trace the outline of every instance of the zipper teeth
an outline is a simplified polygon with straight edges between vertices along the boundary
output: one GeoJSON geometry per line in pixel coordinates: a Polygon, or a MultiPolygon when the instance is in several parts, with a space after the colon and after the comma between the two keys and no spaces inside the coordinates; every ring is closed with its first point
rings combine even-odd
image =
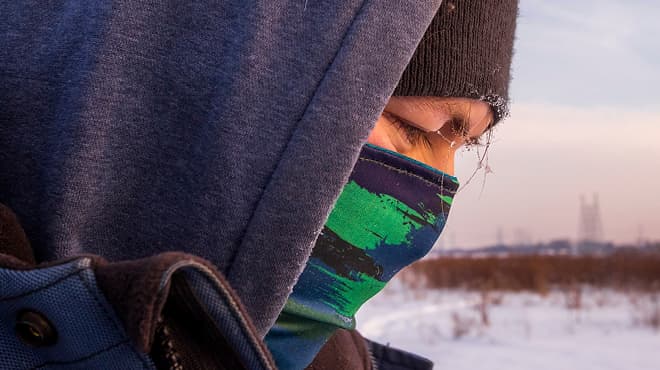
{"type": "Polygon", "coordinates": [[[372,367],[372,369],[370,370],[379,370],[378,363],[373,353],[371,343],[368,342],[367,345],[367,352],[368,352],[372,367]]]}
{"type": "Polygon", "coordinates": [[[175,347],[169,327],[161,320],[159,323],[160,338],[159,343],[163,351],[164,355],[164,360],[169,364],[169,370],[185,370],[181,362],[180,357],[175,347]]]}

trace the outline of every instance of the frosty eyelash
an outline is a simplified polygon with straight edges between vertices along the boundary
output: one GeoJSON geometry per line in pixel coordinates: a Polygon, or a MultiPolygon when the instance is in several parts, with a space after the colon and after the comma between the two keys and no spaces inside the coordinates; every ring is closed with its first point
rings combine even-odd
{"type": "Polygon", "coordinates": [[[408,121],[388,112],[384,112],[384,114],[387,118],[398,130],[402,131],[406,135],[406,139],[413,145],[420,143],[420,142],[429,147],[431,147],[431,141],[428,139],[427,134],[432,132],[422,130],[414,125],[408,121]]]}
{"type": "MultiPolygon", "coordinates": [[[[391,113],[387,112],[383,112],[389,121],[406,135],[406,139],[413,145],[417,144],[421,142],[431,148],[432,144],[427,135],[433,133],[442,136],[447,142],[451,141],[443,136],[441,129],[434,131],[426,131],[419,128],[413,123],[391,113]]],[[[456,135],[464,138],[464,144],[466,147],[477,146],[482,146],[481,138],[468,137],[468,126],[464,120],[459,117],[454,117],[448,124],[450,125],[452,132],[456,135]]],[[[454,141],[451,142],[453,148],[454,141]]]]}
{"type": "Polygon", "coordinates": [[[454,134],[458,135],[464,139],[464,144],[466,147],[473,146],[479,146],[483,145],[480,137],[469,137],[469,126],[463,118],[459,117],[454,117],[450,122],[452,130],[454,134]]]}

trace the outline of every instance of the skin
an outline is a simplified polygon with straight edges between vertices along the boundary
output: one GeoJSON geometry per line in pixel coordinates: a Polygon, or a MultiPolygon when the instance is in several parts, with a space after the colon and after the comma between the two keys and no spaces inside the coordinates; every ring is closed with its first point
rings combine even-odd
{"type": "Polygon", "coordinates": [[[493,113],[488,104],[482,101],[464,98],[418,97],[392,97],[389,101],[367,140],[370,143],[394,151],[412,158],[451,175],[454,175],[454,160],[456,151],[463,146],[476,143],[481,135],[491,126],[493,119],[493,113]]]}

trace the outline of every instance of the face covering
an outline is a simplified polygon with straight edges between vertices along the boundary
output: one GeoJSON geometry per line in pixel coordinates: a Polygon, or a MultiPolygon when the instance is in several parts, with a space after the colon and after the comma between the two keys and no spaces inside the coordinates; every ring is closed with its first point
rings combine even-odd
{"type": "Polygon", "coordinates": [[[381,290],[396,273],[427,254],[438,238],[445,224],[458,183],[456,178],[405,156],[367,143],[363,148],[351,175],[336,203],[317,241],[307,264],[276,323],[266,337],[266,341],[280,369],[302,369],[310,363],[330,336],[338,328],[353,329],[355,325],[354,315],[362,304],[381,290]]]}

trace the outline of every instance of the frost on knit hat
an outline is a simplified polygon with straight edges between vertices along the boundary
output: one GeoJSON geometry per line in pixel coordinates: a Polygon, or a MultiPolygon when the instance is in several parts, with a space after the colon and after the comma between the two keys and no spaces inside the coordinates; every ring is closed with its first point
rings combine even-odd
{"type": "Polygon", "coordinates": [[[518,0],[444,0],[441,6],[422,39],[395,90],[393,96],[427,96],[472,98],[488,102],[493,110],[496,122],[508,115],[510,68],[513,51],[513,44],[518,8],[518,0]]]}

